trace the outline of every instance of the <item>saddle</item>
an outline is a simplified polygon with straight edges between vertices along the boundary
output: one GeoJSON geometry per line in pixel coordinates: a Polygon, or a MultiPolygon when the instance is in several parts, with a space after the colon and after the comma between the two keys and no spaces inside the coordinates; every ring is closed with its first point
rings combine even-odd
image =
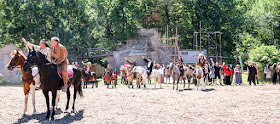
{"type": "MultiPolygon", "coordinates": [[[[68,66],[67,67],[68,79],[73,78],[73,68],[68,66]]],[[[57,72],[60,78],[62,78],[61,70],[58,68],[57,67],[57,72]]]]}

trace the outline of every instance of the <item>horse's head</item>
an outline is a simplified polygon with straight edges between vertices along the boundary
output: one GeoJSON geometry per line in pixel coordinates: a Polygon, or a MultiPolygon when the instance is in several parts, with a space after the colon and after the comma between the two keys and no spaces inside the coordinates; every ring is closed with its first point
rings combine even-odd
{"type": "Polygon", "coordinates": [[[22,52],[17,50],[13,50],[13,51],[10,55],[12,58],[9,63],[6,67],[9,71],[12,71],[15,67],[20,66],[18,67],[23,67],[24,62],[26,58],[25,57],[25,56],[22,52]]]}
{"type": "Polygon", "coordinates": [[[29,48],[29,52],[27,58],[27,59],[24,63],[23,67],[23,71],[28,72],[29,72],[31,68],[37,65],[38,65],[38,51],[35,51],[33,47],[33,50],[30,50],[29,48]]]}

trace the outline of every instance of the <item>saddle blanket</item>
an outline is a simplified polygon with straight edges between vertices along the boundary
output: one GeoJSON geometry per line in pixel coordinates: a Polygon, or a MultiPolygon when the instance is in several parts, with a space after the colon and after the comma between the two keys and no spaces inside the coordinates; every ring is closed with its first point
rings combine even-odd
{"type": "MultiPolygon", "coordinates": [[[[69,66],[67,66],[68,79],[73,78],[73,68],[69,66]]],[[[62,76],[61,72],[59,68],[57,68],[57,72],[60,78],[62,78],[62,76]]]]}

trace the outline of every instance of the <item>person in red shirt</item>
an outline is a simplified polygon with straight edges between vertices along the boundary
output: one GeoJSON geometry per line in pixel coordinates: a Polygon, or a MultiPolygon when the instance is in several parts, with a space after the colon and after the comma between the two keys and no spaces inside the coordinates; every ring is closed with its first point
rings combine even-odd
{"type": "Polygon", "coordinates": [[[235,72],[234,73],[234,69],[231,63],[229,68],[231,73],[230,77],[230,81],[231,85],[233,81],[233,76],[235,72]]]}
{"type": "Polygon", "coordinates": [[[225,73],[225,77],[226,83],[224,84],[228,85],[231,85],[230,80],[230,76],[232,75],[229,67],[227,66],[225,66],[225,62],[224,61],[222,66],[223,68],[225,73]]]}

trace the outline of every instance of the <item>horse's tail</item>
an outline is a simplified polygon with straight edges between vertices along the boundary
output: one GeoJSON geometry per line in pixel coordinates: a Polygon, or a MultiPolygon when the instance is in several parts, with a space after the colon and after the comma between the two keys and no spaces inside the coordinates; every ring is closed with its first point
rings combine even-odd
{"type": "Polygon", "coordinates": [[[277,76],[276,70],[274,70],[272,76],[272,80],[273,84],[276,84],[277,76]]]}
{"type": "Polygon", "coordinates": [[[81,98],[82,96],[83,98],[83,95],[81,83],[80,83],[78,87],[78,92],[81,98]]]}

